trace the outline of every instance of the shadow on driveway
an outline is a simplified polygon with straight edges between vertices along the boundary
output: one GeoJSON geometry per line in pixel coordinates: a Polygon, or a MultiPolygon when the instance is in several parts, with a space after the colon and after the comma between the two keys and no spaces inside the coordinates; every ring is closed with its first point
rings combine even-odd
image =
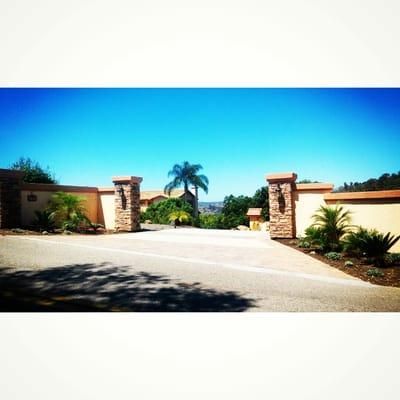
{"type": "Polygon", "coordinates": [[[131,311],[154,312],[171,311],[192,312],[196,311],[211,312],[242,312],[255,305],[254,301],[231,291],[220,291],[204,288],[198,283],[188,284],[176,281],[164,276],[151,274],[143,272],[134,272],[128,267],[111,265],[106,263],[100,264],[75,264],[38,270],[12,270],[8,268],[0,268],[0,311],[23,311],[27,312],[36,311],[131,311]]]}

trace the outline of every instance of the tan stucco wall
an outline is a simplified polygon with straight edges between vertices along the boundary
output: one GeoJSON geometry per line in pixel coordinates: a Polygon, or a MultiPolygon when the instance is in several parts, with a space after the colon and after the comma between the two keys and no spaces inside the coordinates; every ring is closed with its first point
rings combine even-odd
{"type": "Polygon", "coordinates": [[[99,193],[99,221],[103,224],[106,229],[115,229],[115,209],[114,196],[114,192],[109,192],[107,193],[99,193]]]}
{"type": "MultiPolygon", "coordinates": [[[[344,200],[340,202],[346,209],[352,212],[352,224],[369,228],[374,228],[383,233],[391,232],[393,234],[400,235],[400,200],[392,199],[376,200],[364,199],[362,200],[344,200]]],[[[324,192],[320,191],[309,191],[301,192],[295,192],[296,233],[298,237],[303,235],[306,228],[312,224],[312,216],[321,205],[335,205],[337,201],[324,201],[324,192]]],[[[390,250],[393,252],[400,252],[400,241],[390,250]]]]}
{"type": "MultiPolygon", "coordinates": [[[[357,203],[343,202],[341,203],[344,207],[352,212],[352,223],[357,226],[360,225],[366,228],[376,229],[380,232],[385,233],[390,232],[396,235],[400,235],[400,202],[396,203],[385,202],[373,203],[357,203]]],[[[391,252],[400,252],[400,240],[392,247],[391,252]]],[[[334,204],[331,201],[327,203],[334,204]]]]}
{"type": "MultiPolygon", "coordinates": [[[[45,191],[25,190],[21,190],[21,203],[22,207],[21,214],[21,221],[24,226],[31,224],[35,217],[35,211],[43,211],[46,207],[51,199],[52,195],[56,193],[55,191],[45,191]],[[27,198],[28,194],[33,194],[37,196],[37,201],[33,202],[28,201],[27,198]]],[[[97,193],[93,192],[88,193],[82,192],[71,192],[65,191],[66,193],[70,193],[85,198],[85,206],[87,211],[87,215],[92,222],[97,222],[98,212],[98,197],[97,193]]]]}
{"type": "Polygon", "coordinates": [[[322,191],[307,191],[305,192],[295,192],[294,196],[295,200],[296,229],[296,236],[298,237],[303,235],[306,228],[311,225],[312,221],[312,216],[320,206],[320,205],[325,204],[324,198],[323,197],[326,192],[322,191]]]}

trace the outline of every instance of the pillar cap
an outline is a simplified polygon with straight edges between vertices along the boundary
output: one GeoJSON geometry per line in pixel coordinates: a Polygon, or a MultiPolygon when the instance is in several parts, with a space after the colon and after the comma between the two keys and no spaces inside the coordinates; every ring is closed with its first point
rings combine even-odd
{"type": "Polygon", "coordinates": [[[111,178],[114,184],[118,183],[119,184],[137,184],[141,183],[143,179],[142,177],[132,176],[115,176],[111,178]]]}
{"type": "Polygon", "coordinates": [[[293,172],[287,172],[283,173],[277,173],[266,175],[266,180],[271,183],[284,182],[295,182],[297,178],[297,174],[293,172]]]}

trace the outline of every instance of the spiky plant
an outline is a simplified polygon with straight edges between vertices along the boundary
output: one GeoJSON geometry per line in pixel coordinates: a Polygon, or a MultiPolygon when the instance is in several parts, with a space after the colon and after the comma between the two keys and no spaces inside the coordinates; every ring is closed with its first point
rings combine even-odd
{"type": "Polygon", "coordinates": [[[367,258],[371,260],[374,265],[380,267],[384,267],[388,264],[386,259],[389,251],[400,238],[400,235],[398,236],[393,235],[389,232],[384,235],[384,234],[374,231],[360,240],[361,251],[365,254],[367,258]]]}
{"type": "Polygon", "coordinates": [[[54,230],[55,226],[55,220],[54,215],[51,211],[47,210],[43,210],[45,211],[35,211],[35,219],[33,222],[33,226],[41,232],[45,231],[50,232],[54,230]]]}
{"type": "Polygon", "coordinates": [[[340,250],[341,246],[341,240],[344,235],[347,234],[352,225],[350,225],[351,219],[351,212],[343,208],[343,206],[336,204],[334,207],[321,205],[317,211],[313,216],[314,223],[311,225],[314,227],[319,227],[324,237],[325,241],[323,244],[323,250],[332,251],[340,250]]]}
{"type": "Polygon", "coordinates": [[[199,171],[204,168],[199,164],[191,164],[187,161],[185,161],[181,164],[175,164],[168,174],[169,177],[173,177],[173,180],[165,186],[164,191],[166,194],[170,195],[173,190],[183,186],[185,194],[185,200],[188,201],[189,186],[191,185],[195,187],[195,192],[196,202],[194,212],[194,216],[197,217],[198,213],[198,198],[197,189],[200,188],[206,193],[208,193],[208,186],[209,182],[207,177],[205,175],[199,174],[199,171]]]}
{"type": "Polygon", "coordinates": [[[365,241],[372,235],[376,235],[378,234],[377,230],[373,229],[367,229],[359,226],[357,230],[352,232],[345,236],[343,243],[345,252],[350,255],[358,256],[358,257],[362,256],[365,251],[365,241]]]}
{"type": "Polygon", "coordinates": [[[322,228],[318,226],[309,226],[309,227],[305,229],[305,233],[304,240],[305,242],[309,243],[309,247],[319,249],[324,249],[326,246],[327,238],[326,240],[325,234],[322,228]]]}

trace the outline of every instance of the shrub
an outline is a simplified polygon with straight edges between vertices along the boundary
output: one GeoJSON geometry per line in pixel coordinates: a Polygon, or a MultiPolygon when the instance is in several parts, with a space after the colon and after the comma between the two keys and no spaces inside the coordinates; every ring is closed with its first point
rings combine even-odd
{"type": "Polygon", "coordinates": [[[178,211],[184,211],[192,216],[193,210],[192,206],[189,203],[182,199],[178,198],[170,198],[165,200],[152,204],[148,207],[146,211],[141,214],[141,221],[150,220],[155,224],[170,224],[170,217],[171,213],[178,211]]]}
{"type": "Polygon", "coordinates": [[[325,254],[325,256],[327,259],[336,261],[341,259],[341,254],[336,252],[329,252],[325,254]]]}
{"type": "Polygon", "coordinates": [[[325,235],[321,227],[311,226],[305,229],[305,236],[303,239],[304,242],[309,244],[309,247],[321,249],[325,249],[327,246],[326,247],[327,240],[325,235]]]}
{"type": "Polygon", "coordinates": [[[336,251],[340,250],[342,246],[341,241],[342,237],[347,233],[350,227],[350,222],[351,220],[349,211],[345,211],[343,207],[338,204],[334,207],[326,206],[321,205],[317,211],[313,216],[314,222],[313,227],[321,228],[321,239],[323,239],[321,244],[324,251],[336,251]]]}
{"type": "Polygon", "coordinates": [[[369,276],[377,277],[381,277],[384,276],[384,273],[378,269],[376,268],[372,269],[370,269],[365,273],[369,276]]]}
{"type": "Polygon", "coordinates": [[[391,247],[400,239],[400,235],[396,237],[389,232],[385,234],[380,233],[375,230],[368,230],[361,228],[356,232],[348,235],[346,242],[346,247],[352,251],[367,257],[375,266],[384,267],[391,263],[390,256],[388,253],[391,247]]]}
{"type": "Polygon", "coordinates": [[[300,238],[298,242],[298,247],[303,248],[310,248],[311,246],[310,242],[305,238],[300,238]]]}
{"type": "Polygon", "coordinates": [[[389,253],[391,254],[387,254],[387,263],[393,265],[400,265],[400,253],[389,253]]]}
{"type": "Polygon", "coordinates": [[[221,229],[224,227],[223,224],[223,218],[221,214],[200,214],[199,217],[198,221],[198,225],[200,228],[207,229],[221,229]]]}
{"type": "Polygon", "coordinates": [[[47,210],[43,210],[45,211],[35,211],[35,220],[33,221],[33,225],[35,229],[39,230],[40,232],[45,231],[52,232],[55,228],[55,220],[54,215],[51,211],[47,210]]]}
{"type": "Polygon", "coordinates": [[[353,267],[354,265],[354,263],[352,261],[348,260],[347,260],[344,265],[346,266],[344,267],[353,267]]]}

